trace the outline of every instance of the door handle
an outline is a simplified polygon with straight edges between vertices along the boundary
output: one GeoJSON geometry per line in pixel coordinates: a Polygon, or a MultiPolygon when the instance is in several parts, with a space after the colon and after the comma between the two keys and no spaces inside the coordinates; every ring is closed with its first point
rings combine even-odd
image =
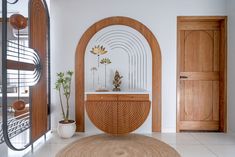
{"type": "Polygon", "coordinates": [[[185,76],[180,76],[180,79],[187,79],[189,77],[185,76]]]}

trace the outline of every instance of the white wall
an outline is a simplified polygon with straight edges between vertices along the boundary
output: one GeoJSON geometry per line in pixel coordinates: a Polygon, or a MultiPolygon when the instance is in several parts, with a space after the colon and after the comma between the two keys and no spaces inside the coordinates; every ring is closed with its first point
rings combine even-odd
{"type": "Polygon", "coordinates": [[[235,1],[233,0],[228,0],[228,4],[227,2],[228,8],[228,49],[228,128],[229,130],[227,131],[235,132],[235,121],[234,123],[235,115],[235,92],[235,82],[234,84],[235,78],[235,68],[234,70],[235,64],[234,60],[235,58],[235,17],[235,1]]]}
{"type": "MultiPolygon", "coordinates": [[[[141,22],[147,26],[155,35],[160,45],[162,56],[162,126],[163,132],[175,132],[176,126],[176,45],[176,24],[177,16],[194,15],[226,15],[226,1],[222,0],[182,0],[178,1],[174,0],[127,0],[78,0],[51,0],[51,27],[52,66],[52,128],[56,128],[57,121],[61,118],[60,113],[59,102],[57,94],[54,90],[53,83],[54,85],[56,72],[60,71],[64,71],[68,69],[74,69],[75,57],[75,50],[78,42],[82,35],[93,23],[106,17],[115,16],[128,16],[141,22]]],[[[72,104],[74,106],[75,102],[74,96],[75,92],[73,87],[72,104]]],[[[72,117],[74,117],[74,107],[72,108],[72,117]]]]}

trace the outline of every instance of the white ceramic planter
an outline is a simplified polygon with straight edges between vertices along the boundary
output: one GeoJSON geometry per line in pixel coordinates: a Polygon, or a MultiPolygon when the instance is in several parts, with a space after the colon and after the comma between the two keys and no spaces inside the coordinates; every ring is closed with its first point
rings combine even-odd
{"type": "Polygon", "coordinates": [[[61,120],[58,124],[57,129],[58,135],[63,138],[69,138],[73,136],[75,132],[76,128],[76,123],[77,122],[73,121],[70,123],[60,123],[62,122],[61,120]]]}

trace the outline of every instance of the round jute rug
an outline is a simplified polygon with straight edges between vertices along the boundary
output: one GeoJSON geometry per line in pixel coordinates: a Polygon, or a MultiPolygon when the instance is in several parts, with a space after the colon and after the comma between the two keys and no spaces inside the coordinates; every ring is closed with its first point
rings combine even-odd
{"type": "Polygon", "coordinates": [[[71,144],[70,144],[59,152],[57,153],[56,157],[180,157],[180,156],[175,149],[174,149],[168,145],[156,139],[149,137],[141,135],[135,134],[130,134],[126,136],[114,136],[103,134],[99,135],[96,135],[88,137],[78,140],[71,144]]]}

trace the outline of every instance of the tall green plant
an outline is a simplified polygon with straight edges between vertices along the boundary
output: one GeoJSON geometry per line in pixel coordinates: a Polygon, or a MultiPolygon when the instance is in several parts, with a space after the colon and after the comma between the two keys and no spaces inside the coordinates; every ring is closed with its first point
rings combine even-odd
{"type": "Polygon", "coordinates": [[[69,101],[71,93],[71,83],[73,72],[71,71],[67,71],[66,73],[62,72],[57,73],[57,79],[55,84],[55,88],[59,93],[60,104],[61,108],[64,121],[65,122],[69,122],[69,101]],[[66,113],[65,111],[62,98],[62,92],[65,97],[66,99],[66,113]]]}

